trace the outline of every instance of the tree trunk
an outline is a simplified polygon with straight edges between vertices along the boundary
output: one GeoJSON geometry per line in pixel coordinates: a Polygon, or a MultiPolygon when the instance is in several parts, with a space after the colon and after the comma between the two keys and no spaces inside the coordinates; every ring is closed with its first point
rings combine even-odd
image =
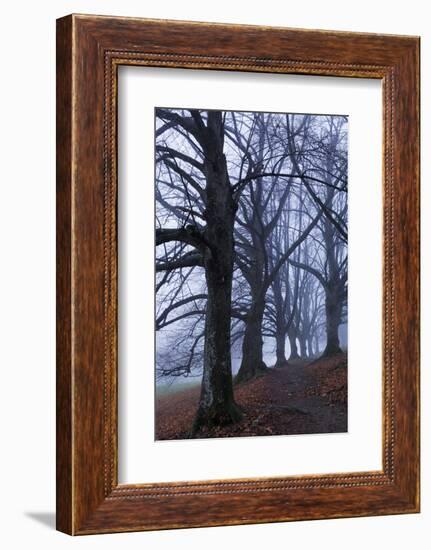
{"type": "Polygon", "coordinates": [[[245,382],[268,370],[263,360],[262,348],[263,348],[262,328],[264,309],[265,304],[263,300],[258,299],[252,306],[247,316],[245,331],[242,349],[242,360],[241,365],[235,380],[236,383],[240,383],[245,382]]]}
{"type": "Polygon", "coordinates": [[[284,329],[278,327],[276,335],[276,362],[275,367],[282,367],[286,365],[287,361],[285,353],[285,345],[286,335],[284,329]]]}
{"type": "Polygon", "coordinates": [[[296,338],[296,332],[292,325],[288,331],[288,335],[290,346],[290,352],[289,361],[295,360],[299,359],[299,357],[296,338]]]}
{"type": "Polygon", "coordinates": [[[330,356],[341,352],[338,332],[341,316],[341,306],[337,290],[329,285],[328,286],[325,293],[326,302],[325,306],[326,312],[326,320],[327,342],[326,347],[323,353],[323,356],[330,356]]]}
{"type": "Polygon", "coordinates": [[[310,337],[307,338],[307,342],[308,354],[309,358],[312,358],[314,355],[312,342],[312,338],[310,337]]]}
{"type": "Polygon", "coordinates": [[[316,333],[314,336],[314,354],[316,357],[319,353],[319,343],[316,333]]]}
{"type": "Polygon", "coordinates": [[[232,374],[231,367],[230,335],[231,279],[227,272],[223,274],[223,269],[209,269],[206,274],[208,293],[205,327],[204,360],[204,367],[199,404],[194,423],[193,430],[194,435],[216,426],[222,426],[238,421],[242,416],[239,408],[234,401],[232,374]]]}
{"type": "Polygon", "coordinates": [[[300,335],[299,334],[298,338],[300,346],[300,355],[302,359],[307,359],[306,339],[304,336],[300,335]]]}
{"type": "Polygon", "coordinates": [[[221,113],[214,112],[209,114],[208,125],[212,130],[214,143],[208,149],[205,163],[207,184],[206,189],[207,198],[205,239],[207,244],[204,254],[204,263],[208,293],[205,326],[204,360],[200,399],[192,431],[192,436],[206,431],[214,426],[223,426],[240,420],[242,414],[234,400],[231,365],[231,302],[234,252],[233,231],[236,208],[231,192],[223,146],[221,127],[221,118],[214,118],[221,113]]]}

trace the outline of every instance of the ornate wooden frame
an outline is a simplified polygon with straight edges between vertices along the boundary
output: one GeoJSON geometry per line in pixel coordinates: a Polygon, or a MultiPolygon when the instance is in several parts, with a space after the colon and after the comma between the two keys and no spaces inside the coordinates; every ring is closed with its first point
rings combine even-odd
{"type": "Polygon", "coordinates": [[[312,519],[419,512],[419,38],[413,37],[122,18],[72,15],[57,21],[57,529],[70,534],[79,534],[312,519]],[[133,65],[376,78],[383,81],[384,123],[384,295],[383,470],[342,474],[155,484],[119,485],[117,478],[117,440],[116,273],[116,113],[117,67],[124,64],[133,65]]]}

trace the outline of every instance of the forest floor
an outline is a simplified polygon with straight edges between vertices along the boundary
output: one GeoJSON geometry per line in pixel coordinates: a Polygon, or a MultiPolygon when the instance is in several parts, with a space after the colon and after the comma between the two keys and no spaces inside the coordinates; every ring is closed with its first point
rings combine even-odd
{"type": "MultiPolygon", "coordinates": [[[[236,401],[245,413],[241,421],[233,425],[212,429],[197,436],[203,438],[328,433],[347,432],[347,357],[345,353],[341,353],[336,356],[309,361],[300,360],[286,363],[283,367],[271,368],[261,376],[251,381],[234,387],[236,401]]],[[[194,386],[158,396],[156,400],[156,440],[187,439],[198,404],[200,386],[194,386]]]]}

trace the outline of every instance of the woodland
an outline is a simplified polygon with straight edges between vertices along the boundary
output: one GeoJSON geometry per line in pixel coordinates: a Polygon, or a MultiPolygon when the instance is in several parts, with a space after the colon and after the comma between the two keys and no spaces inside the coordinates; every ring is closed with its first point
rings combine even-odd
{"type": "Polygon", "coordinates": [[[156,395],[156,439],[329,432],[347,430],[347,311],[348,117],[339,115],[328,115],[155,108],[155,145],[156,395]]]}

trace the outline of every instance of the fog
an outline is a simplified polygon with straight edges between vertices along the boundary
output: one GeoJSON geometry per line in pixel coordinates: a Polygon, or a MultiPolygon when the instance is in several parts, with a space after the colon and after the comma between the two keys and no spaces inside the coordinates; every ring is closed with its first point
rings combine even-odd
{"type": "MultiPolygon", "coordinates": [[[[205,364],[205,343],[213,327],[208,325],[208,297],[214,292],[207,287],[217,247],[209,242],[210,207],[223,197],[209,198],[209,178],[217,162],[221,167],[210,177],[224,178],[234,205],[234,217],[231,229],[227,218],[216,217],[220,232],[232,236],[232,258],[226,241],[226,251],[218,252],[219,264],[233,265],[226,273],[231,282],[225,294],[229,303],[227,314],[231,330],[226,342],[230,349],[231,373],[245,379],[252,377],[261,366],[272,367],[293,360],[312,360],[323,353],[334,353],[347,347],[347,118],[341,116],[238,112],[217,112],[159,108],[156,112],[156,378],[159,389],[200,383],[205,364]],[[223,159],[214,153],[214,161],[209,158],[221,143],[223,159]],[[208,130],[217,116],[217,135],[208,130]]],[[[226,275],[219,279],[225,285],[226,275]]],[[[217,303],[213,307],[217,315],[217,303]]]]}

